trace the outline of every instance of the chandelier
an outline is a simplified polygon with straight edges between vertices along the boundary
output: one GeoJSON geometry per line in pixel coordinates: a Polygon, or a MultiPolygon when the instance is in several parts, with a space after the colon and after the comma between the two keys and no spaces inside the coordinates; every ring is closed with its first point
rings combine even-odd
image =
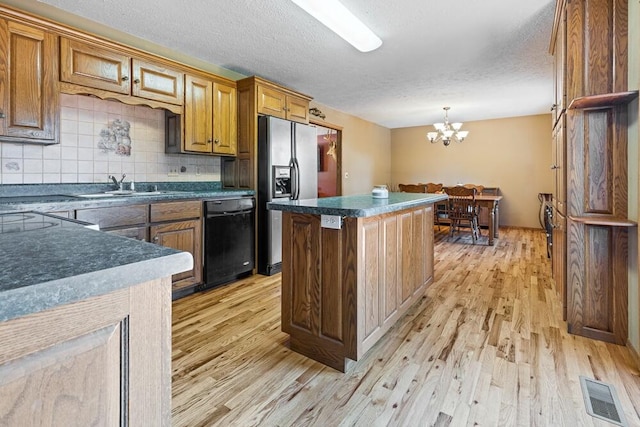
{"type": "Polygon", "coordinates": [[[432,143],[443,141],[444,146],[448,146],[452,141],[461,142],[466,138],[469,132],[460,130],[463,124],[459,122],[454,123],[450,123],[448,119],[448,111],[451,107],[444,107],[445,115],[444,123],[436,123],[433,125],[437,132],[427,132],[427,139],[432,143]]]}

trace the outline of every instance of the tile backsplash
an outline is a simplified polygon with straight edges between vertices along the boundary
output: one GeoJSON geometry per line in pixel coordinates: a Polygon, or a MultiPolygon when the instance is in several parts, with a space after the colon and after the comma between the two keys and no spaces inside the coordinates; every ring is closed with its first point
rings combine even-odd
{"type": "Polygon", "coordinates": [[[164,111],[143,106],[131,106],[115,101],[109,101],[87,96],[60,94],[60,144],[46,146],[31,144],[0,143],[0,157],[1,163],[0,184],[69,183],[97,183],[108,182],[108,175],[120,176],[126,174],[126,180],[154,182],[173,181],[220,181],[220,158],[214,157],[168,154],[164,153],[164,111]],[[105,140],[101,134],[116,119],[128,122],[130,126],[131,154],[127,156],[100,148],[100,142],[105,140]]]}

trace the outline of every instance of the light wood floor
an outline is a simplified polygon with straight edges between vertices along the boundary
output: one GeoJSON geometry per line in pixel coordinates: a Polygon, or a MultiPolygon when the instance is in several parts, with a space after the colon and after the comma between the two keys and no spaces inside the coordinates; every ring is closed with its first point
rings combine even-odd
{"type": "Polygon", "coordinates": [[[640,426],[640,378],[627,348],[569,335],[561,317],[560,303],[553,288],[542,230],[503,229],[494,247],[485,246],[486,236],[476,246],[461,243],[471,238],[443,239],[445,231],[436,235],[435,279],[422,300],[346,375],[288,350],[287,335],[280,331],[280,276],[256,276],[225,287],[177,300],[173,305],[173,381],[172,422],[174,426],[397,426],[498,426],[612,426],[586,415],[579,380],[579,374],[614,384],[630,425],[640,426]]]}

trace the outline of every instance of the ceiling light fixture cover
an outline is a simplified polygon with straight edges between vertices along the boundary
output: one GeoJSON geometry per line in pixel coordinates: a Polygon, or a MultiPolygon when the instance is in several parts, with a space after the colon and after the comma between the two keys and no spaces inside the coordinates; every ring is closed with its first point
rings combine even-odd
{"type": "Polygon", "coordinates": [[[290,0],[356,48],[362,52],[368,52],[376,49],[381,46],[382,40],[354,15],[338,0],[290,0]]]}
{"type": "Polygon", "coordinates": [[[445,119],[444,123],[436,123],[433,125],[437,132],[427,132],[427,139],[432,143],[443,141],[444,146],[448,146],[452,141],[461,142],[468,136],[469,132],[460,130],[463,124],[459,122],[454,123],[450,123],[448,119],[448,111],[451,107],[443,107],[445,114],[445,119]]]}

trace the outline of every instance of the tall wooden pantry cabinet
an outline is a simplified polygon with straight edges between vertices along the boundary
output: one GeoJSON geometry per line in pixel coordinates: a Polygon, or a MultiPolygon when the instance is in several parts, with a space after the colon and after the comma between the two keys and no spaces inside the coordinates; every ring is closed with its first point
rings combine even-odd
{"type": "Polygon", "coordinates": [[[563,299],[564,314],[570,333],[624,345],[627,339],[628,234],[637,224],[627,219],[627,105],[638,93],[628,92],[627,73],[627,0],[558,0],[550,49],[555,59],[555,99],[553,107],[552,155],[555,184],[553,203],[554,209],[553,271],[557,291],[563,299]]]}

